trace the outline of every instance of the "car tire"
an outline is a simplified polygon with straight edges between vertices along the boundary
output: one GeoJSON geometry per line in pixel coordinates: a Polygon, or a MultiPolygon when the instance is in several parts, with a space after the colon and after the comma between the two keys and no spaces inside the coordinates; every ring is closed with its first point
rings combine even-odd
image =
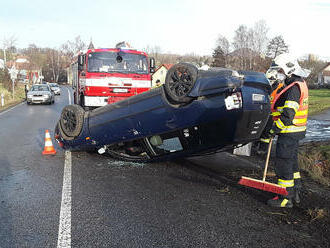
{"type": "Polygon", "coordinates": [[[63,108],[61,115],[60,122],[60,126],[65,135],[69,137],[75,137],[79,135],[82,129],[84,121],[84,116],[85,112],[83,108],[81,106],[77,105],[68,105],[63,108]]]}
{"type": "Polygon", "coordinates": [[[188,96],[190,92],[194,86],[197,78],[198,73],[198,69],[194,65],[187,63],[179,63],[172,66],[168,71],[166,75],[165,84],[165,90],[167,95],[170,99],[169,100],[176,103],[186,103],[191,102],[192,98],[188,96]]]}

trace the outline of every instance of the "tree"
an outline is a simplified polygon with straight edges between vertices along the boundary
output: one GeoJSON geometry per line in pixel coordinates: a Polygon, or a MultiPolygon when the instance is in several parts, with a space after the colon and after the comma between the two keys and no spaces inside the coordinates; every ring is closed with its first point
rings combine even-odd
{"type": "Polygon", "coordinates": [[[304,68],[309,69],[311,72],[309,76],[308,76],[306,80],[308,85],[311,86],[316,85],[318,81],[318,75],[327,64],[327,63],[323,61],[318,59],[317,57],[310,55],[307,58],[301,61],[299,61],[299,63],[303,69],[304,68]]]}
{"type": "Polygon", "coordinates": [[[282,36],[280,35],[275,37],[269,42],[269,43],[267,47],[267,56],[271,57],[273,59],[277,56],[283,53],[285,53],[289,52],[288,46],[285,42],[282,36]]]}
{"type": "Polygon", "coordinates": [[[212,66],[219,67],[226,67],[227,65],[227,61],[230,51],[230,44],[228,40],[225,36],[219,35],[219,36],[216,42],[216,47],[214,50],[213,55],[212,53],[213,61],[212,66]]]}
{"type": "Polygon", "coordinates": [[[217,46],[214,51],[212,55],[213,59],[212,66],[215,67],[226,67],[226,58],[225,54],[223,50],[220,46],[217,46]]]}
{"type": "Polygon", "coordinates": [[[252,46],[254,51],[259,53],[260,54],[265,54],[266,52],[268,40],[267,34],[269,29],[265,21],[266,20],[260,20],[254,24],[254,28],[252,30],[252,42],[251,46],[252,46]]]}
{"type": "Polygon", "coordinates": [[[16,53],[17,50],[15,45],[17,41],[17,38],[13,35],[9,37],[3,39],[3,54],[5,64],[6,62],[7,61],[13,59],[13,53],[16,53]]]}
{"type": "Polygon", "coordinates": [[[80,51],[82,51],[86,49],[87,47],[86,43],[85,43],[82,41],[80,36],[76,36],[78,37],[75,37],[74,41],[67,41],[66,43],[62,44],[61,48],[60,48],[66,56],[67,56],[71,59],[80,51]]]}
{"type": "Polygon", "coordinates": [[[238,69],[247,70],[251,69],[251,64],[249,60],[251,56],[250,55],[251,50],[250,47],[250,42],[252,34],[245,25],[240,25],[236,31],[235,32],[234,40],[233,42],[233,46],[235,49],[235,54],[238,59],[238,69]]]}

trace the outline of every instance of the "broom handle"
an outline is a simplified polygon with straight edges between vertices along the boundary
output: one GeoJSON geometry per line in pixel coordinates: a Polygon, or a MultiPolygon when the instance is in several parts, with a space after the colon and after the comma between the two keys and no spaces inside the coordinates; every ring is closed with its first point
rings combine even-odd
{"type": "Polygon", "coordinates": [[[264,182],[265,181],[268,167],[269,160],[271,151],[273,138],[270,138],[270,142],[269,143],[267,155],[265,165],[263,177],[262,181],[264,182]]]}

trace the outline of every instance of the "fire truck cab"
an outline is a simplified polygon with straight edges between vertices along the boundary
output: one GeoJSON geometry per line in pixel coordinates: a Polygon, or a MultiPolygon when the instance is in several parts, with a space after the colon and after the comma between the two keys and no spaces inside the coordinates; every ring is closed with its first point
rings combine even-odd
{"type": "Polygon", "coordinates": [[[151,88],[151,73],[154,72],[155,62],[153,58],[148,59],[147,53],[133,49],[125,42],[116,44],[116,48],[88,49],[86,52],[78,54],[76,62],[72,64],[72,84],[74,92],[74,103],[80,105],[86,109],[92,109],[116,102],[141,93],[147,91],[151,88]]]}

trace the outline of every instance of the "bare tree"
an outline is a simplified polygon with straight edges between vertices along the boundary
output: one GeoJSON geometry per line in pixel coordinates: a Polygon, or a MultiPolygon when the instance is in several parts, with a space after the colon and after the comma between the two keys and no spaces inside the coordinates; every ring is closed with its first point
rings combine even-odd
{"type": "Polygon", "coordinates": [[[80,36],[76,36],[78,37],[75,37],[74,41],[68,41],[61,46],[61,50],[70,58],[72,59],[78,52],[86,49],[87,47],[86,43],[82,41],[81,37],[80,36]]]}
{"type": "Polygon", "coordinates": [[[12,59],[12,54],[16,52],[16,50],[17,50],[15,46],[17,41],[17,37],[16,39],[15,35],[11,35],[10,37],[5,37],[3,40],[3,45],[4,61],[6,65],[6,61],[12,59]]]}
{"type": "Polygon", "coordinates": [[[302,67],[310,70],[311,72],[306,80],[309,86],[314,86],[317,84],[318,80],[318,75],[327,64],[327,63],[314,56],[309,55],[307,58],[301,61],[299,61],[299,63],[302,67]]]}
{"type": "Polygon", "coordinates": [[[269,29],[265,21],[266,20],[261,20],[257,22],[256,22],[253,29],[252,28],[253,36],[253,45],[252,43],[253,49],[254,51],[259,53],[260,54],[265,54],[266,52],[268,40],[267,35],[269,29]]]}
{"type": "Polygon", "coordinates": [[[267,56],[268,56],[274,59],[277,55],[288,52],[289,51],[288,46],[285,42],[282,36],[280,35],[275,37],[269,42],[269,43],[267,47],[267,56]]]}
{"type": "Polygon", "coordinates": [[[66,57],[61,50],[51,49],[49,48],[46,50],[47,54],[47,63],[45,67],[43,69],[43,73],[47,81],[58,82],[59,82],[60,77],[64,75],[65,73],[65,69],[67,66],[67,59],[66,57]]]}
{"type": "Polygon", "coordinates": [[[251,38],[251,34],[248,29],[246,25],[240,25],[236,31],[235,32],[234,40],[233,42],[233,46],[235,49],[235,54],[238,58],[239,68],[245,70],[250,69],[249,63],[248,58],[249,60],[249,41],[251,38]]]}

